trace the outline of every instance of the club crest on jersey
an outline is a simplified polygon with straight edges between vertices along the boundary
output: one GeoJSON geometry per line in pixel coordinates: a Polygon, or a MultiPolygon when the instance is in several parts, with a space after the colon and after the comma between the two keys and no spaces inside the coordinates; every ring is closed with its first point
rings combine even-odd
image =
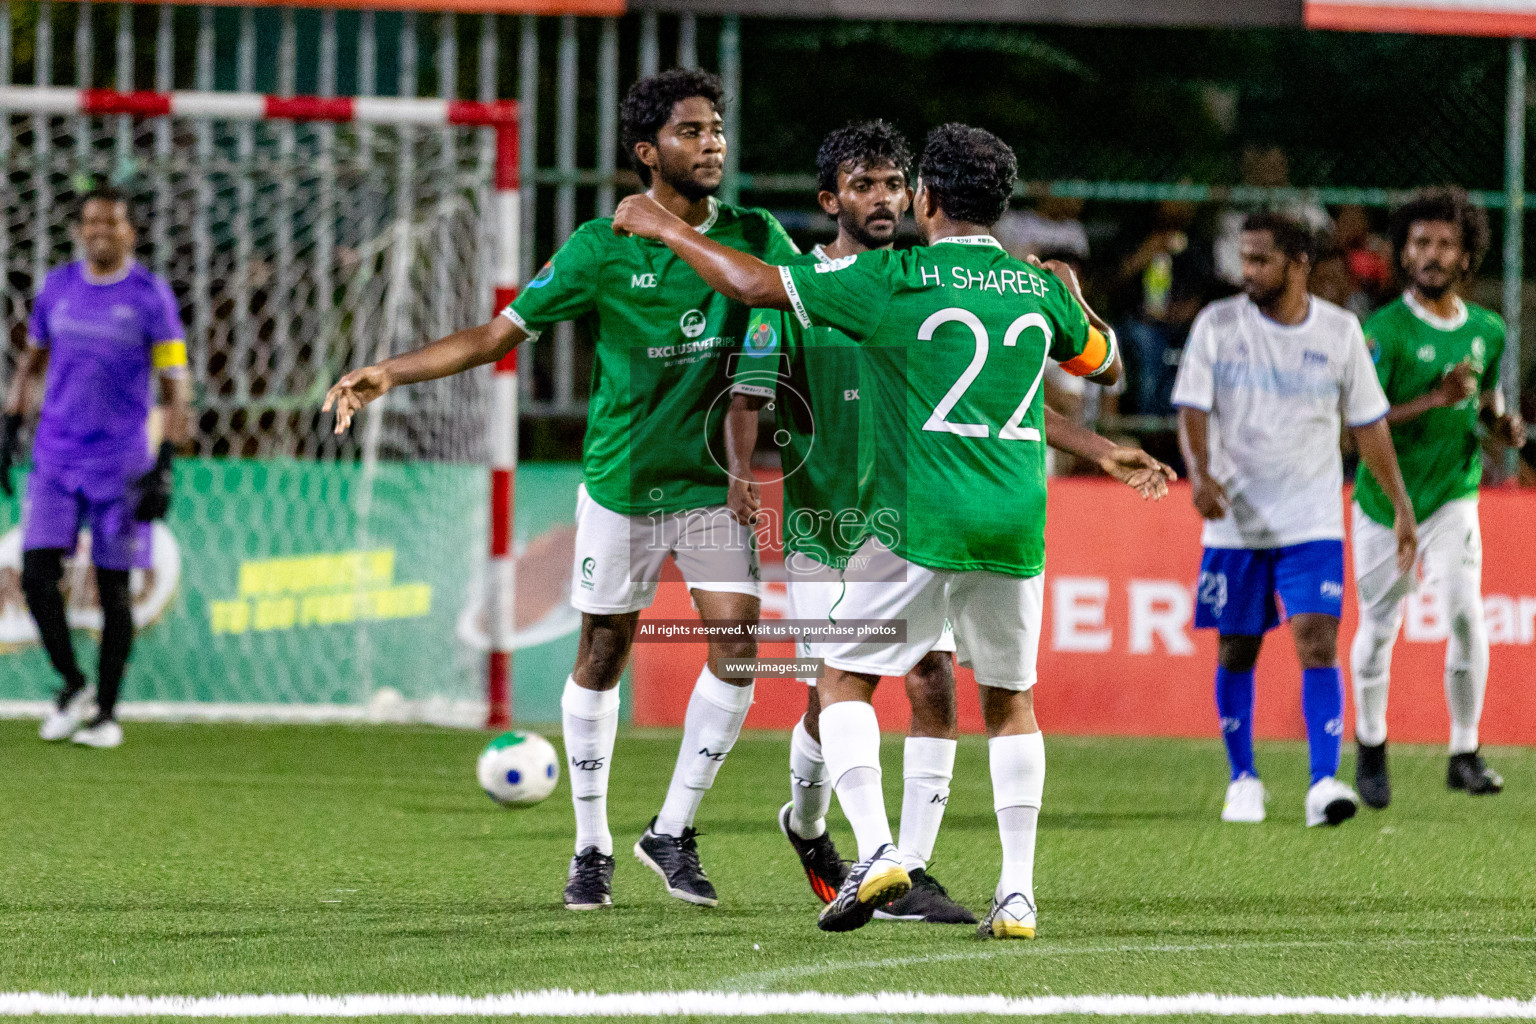
{"type": "Polygon", "coordinates": [[[550,282],[554,275],[554,269],[552,263],[546,263],[540,270],[528,283],[526,287],[530,289],[542,288],[550,282]]]}
{"type": "Polygon", "coordinates": [[[689,309],[680,319],[680,328],[684,336],[691,339],[700,336],[706,328],[706,318],[704,313],[697,309],[689,309]]]}
{"type": "Polygon", "coordinates": [[[1417,351],[1417,358],[1421,361],[1426,362],[1430,362],[1434,360],[1436,355],[1436,348],[1431,344],[1424,344],[1417,351]]]}
{"type": "Polygon", "coordinates": [[[768,355],[777,350],[779,337],[772,325],[765,323],[760,323],[749,333],[746,342],[746,353],[757,358],[768,355]]]}
{"type": "Polygon", "coordinates": [[[1484,340],[1481,336],[1476,336],[1471,340],[1470,349],[1473,358],[1480,361],[1485,357],[1486,352],[1486,348],[1484,340]]]}
{"type": "Polygon", "coordinates": [[[132,319],[137,315],[134,307],[123,304],[116,304],[111,307],[111,314],[115,319],[122,320],[127,320],[132,319]]]}

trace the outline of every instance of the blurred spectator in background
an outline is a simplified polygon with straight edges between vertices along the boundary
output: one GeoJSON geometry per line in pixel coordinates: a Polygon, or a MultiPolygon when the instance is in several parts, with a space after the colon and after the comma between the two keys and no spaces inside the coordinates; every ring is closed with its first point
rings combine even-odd
{"type": "MultiPolygon", "coordinates": [[[[1331,228],[1332,222],[1326,210],[1318,203],[1302,200],[1277,203],[1249,203],[1235,204],[1221,213],[1214,245],[1215,271],[1218,278],[1234,288],[1242,287],[1242,265],[1240,247],[1243,221],[1248,214],[1269,209],[1301,222],[1320,236],[1331,228]]],[[[1288,157],[1283,149],[1277,145],[1250,144],[1244,147],[1241,158],[1241,181],[1243,185],[1258,188],[1285,188],[1290,186],[1288,157]]]]}
{"type": "Polygon", "coordinates": [[[1310,279],[1310,290],[1326,300],[1349,309],[1363,320],[1392,296],[1392,271],[1390,242],[1373,230],[1367,211],[1357,204],[1338,208],[1331,237],[1325,241],[1310,279]]]}
{"type": "Polygon", "coordinates": [[[1089,238],[1080,219],[1084,203],[1080,198],[1049,196],[1037,201],[1032,209],[1006,212],[994,228],[994,235],[1009,253],[1020,259],[1031,254],[1041,259],[1056,259],[1073,265],[1079,272],[1090,256],[1089,238]]]}
{"type": "Polygon", "coordinates": [[[1121,251],[1126,253],[1114,270],[1111,288],[1120,317],[1117,329],[1127,369],[1125,407],[1143,415],[1172,415],[1171,394],[1180,356],[1190,325],[1200,309],[1215,296],[1211,248],[1196,229],[1197,207],[1190,202],[1164,201],[1153,207],[1151,225],[1128,233],[1121,251]]]}

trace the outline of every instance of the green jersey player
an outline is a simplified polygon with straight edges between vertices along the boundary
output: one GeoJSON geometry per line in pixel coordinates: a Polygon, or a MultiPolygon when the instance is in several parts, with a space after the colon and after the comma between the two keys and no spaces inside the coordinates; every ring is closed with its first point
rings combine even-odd
{"type": "MultiPolygon", "coordinates": [[[[1483,466],[1478,432],[1480,422],[1498,444],[1521,446],[1525,428],[1518,414],[1506,412],[1498,382],[1506,332],[1499,315],[1461,299],[1457,290],[1475,271],[1490,241],[1486,215],[1458,188],[1422,190],[1393,215],[1392,239],[1409,288],[1370,319],[1364,333],[1391,409],[1386,418],[1418,526],[1420,582],[1437,590],[1449,625],[1444,684],[1451,722],[1448,786],[1475,794],[1499,793],[1503,780],[1479,755],[1478,730],[1489,666],[1489,646],[1481,594],[1481,544],[1476,500],[1483,466]]],[[[1362,466],[1355,491],[1353,546],[1360,616],[1351,656],[1357,715],[1357,785],[1369,806],[1385,808],[1391,799],[1386,757],[1386,710],[1391,650],[1402,621],[1405,595],[1414,582],[1413,572],[1400,572],[1385,552],[1383,533],[1390,534],[1391,509],[1376,478],[1362,466]]]]}
{"type": "MultiPolygon", "coordinates": [[[[825,621],[842,590],[842,575],[857,544],[858,474],[860,356],[854,342],[831,326],[802,327],[791,313],[773,309],[754,310],[737,366],[726,436],[732,476],[729,505],[747,520],[756,516],[761,503],[750,463],[757,435],[758,409],[771,402],[783,484],[782,538],[790,619],[825,621]]],[[[926,652],[904,679],[912,713],[903,755],[903,794],[898,848],[913,885],[910,893],[875,913],[885,919],[939,923],[977,923],[927,870],[949,795],[958,733],[951,631],[946,630],[932,650],[926,652]]],[[[847,125],[828,134],[818,153],[819,203],[837,225],[837,239],[792,262],[811,267],[890,245],[910,200],[907,172],[911,160],[905,141],[891,125],[877,121],[847,125]]],[[[779,826],[795,849],[814,892],[826,903],[834,899],[847,871],[824,824],[831,797],[820,742],[817,679],[809,678],[807,710],[791,737],[790,801],[780,809],[779,826]]],[[[1096,462],[1119,478],[1160,465],[1139,450],[1122,448],[1046,411],[1049,442],[1096,462]]],[[[1149,482],[1149,496],[1159,496],[1167,482],[1160,475],[1149,482]]],[[[801,644],[801,656],[815,655],[816,645],[801,644]]]]}
{"type": "Polygon", "coordinates": [[[1048,357],[1075,373],[1114,382],[1121,368],[1112,333],[1084,304],[1070,271],[1064,279],[1008,256],[987,231],[1008,205],[1017,164],[1011,149],[986,131],[952,123],[932,131],[925,145],[913,207],[920,232],[930,244],[904,252],[876,250],[815,266],[775,267],[687,233],[686,224],[647,197],[629,197],[615,214],[615,229],[662,240],[723,293],[757,306],[792,311],[802,326],[833,326],[861,349],[861,443],[874,451],[862,464],[855,574],[845,572],[846,592],[832,613],[837,620],[905,620],[905,637],[823,644],[826,667],[819,684],[827,775],[858,838],[860,859],[818,921],[825,931],[862,927],[879,907],[911,886],[890,834],[880,787],[879,730],[870,699],[880,675],[905,675],[952,622],[959,648],[980,682],[1003,853],[1003,870],[983,935],[1032,938],[1036,926],[1032,882],[1035,832],[1044,776],[1044,747],[1031,705],[1043,594],[1045,478],[1041,382],[1048,357]]]}
{"type": "MultiPolygon", "coordinates": [[[[338,432],[345,430],[355,412],[396,385],[434,379],[492,362],[561,320],[581,320],[596,347],[584,450],[584,484],[578,493],[572,603],[583,614],[577,661],[562,696],[563,728],[578,829],[564,901],[573,910],[610,906],[614,859],[605,803],[619,710],[618,680],[630,653],[639,614],[655,597],[663,559],[672,555],[703,618],[755,623],[759,612],[759,572],[751,535],[725,508],[727,475],[708,450],[708,410],[729,388],[726,356],[744,332],[749,309],[721,296],[662,244],[616,235],[604,218],[582,226],[492,323],[460,332],[421,349],[348,374],[327,395],[326,408],[336,407],[338,432]]],[[[698,235],[775,263],[799,255],[782,228],[768,213],[718,202],[725,150],[719,80],[703,71],[673,70],[636,82],[624,101],[620,119],[626,145],[651,198],[698,235]]],[[[662,809],[635,845],[636,857],[663,877],[670,896],[713,907],[718,897],[699,861],[692,819],[737,736],[752,699],[753,680],[719,678],[721,659],[753,657],[753,641],[713,639],[686,713],[682,747],[662,809]]]]}

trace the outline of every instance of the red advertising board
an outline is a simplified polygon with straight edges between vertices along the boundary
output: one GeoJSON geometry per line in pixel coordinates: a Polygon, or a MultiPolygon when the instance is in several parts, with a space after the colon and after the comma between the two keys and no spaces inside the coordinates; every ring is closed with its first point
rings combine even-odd
{"type": "Polygon", "coordinates": [[[1393,2],[1378,0],[1305,0],[1305,22],[1308,28],[1348,31],[1497,36],[1511,37],[1536,35],[1536,0],[1400,0],[1393,2]]]}
{"type": "MultiPolygon", "coordinates": [[[[1200,558],[1200,523],[1182,483],[1162,503],[1144,503],[1128,490],[1108,480],[1064,479],[1051,483],[1047,535],[1046,609],[1041,644],[1036,708],[1043,728],[1055,734],[1217,736],[1213,694],[1215,634],[1193,629],[1193,586],[1200,558]]],[[[1485,550],[1484,587],[1493,659],[1481,734],[1485,743],[1536,745],[1536,529],[1536,492],[1488,489],[1482,495],[1481,516],[1485,550]]],[[[1411,597],[1405,627],[1394,654],[1388,724],[1395,741],[1445,742],[1448,726],[1443,687],[1445,625],[1434,593],[1411,597]]],[[[634,722],[643,725],[681,725],[689,695],[706,653],[703,644],[650,643],[637,645],[634,666],[634,722]]],[[[1301,738],[1300,669],[1285,627],[1270,634],[1259,663],[1256,733],[1266,738],[1301,738]]],[[[790,728],[804,708],[803,684],[793,680],[761,680],[747,727],[790,728]]],[[[695,616],[687,591],[668,562],[668,578],[647,617],[665,619],[695,616]]],[[[886,680],[877,691],[876,706],[885,728],[903,730],[908,715],[900,680],[886,680]]],[[[958,674],[962,729],[980,732],[981,722],[974,680],[962,669],[958,674]]],[[[1347,584],[1339,650],[1345,665],[1356,620],[1352,575],[1347,584]]],[[[783,585],[771,583],[764,601],[764,616],[783,615],[783,585]]],[[[762,656],[789,657],[789,644],[763,645],[762,656]]],[[[764,503],[777,502],[779,496],[768,487],[764,503]]]]}

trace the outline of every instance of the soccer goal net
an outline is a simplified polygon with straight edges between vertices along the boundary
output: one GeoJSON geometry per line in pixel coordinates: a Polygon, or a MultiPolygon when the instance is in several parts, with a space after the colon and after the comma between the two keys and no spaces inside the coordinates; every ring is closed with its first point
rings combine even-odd
{"type": "MultiPolygon", "coordinates": [[[[71,228],[76,200],[92,186],[111,185],[131,196],[137,260],[168,279],[181,305],[194,384],[197,454],[179,464],[174,511],[156,530],[153,568],[134,573],[135,610],[141,629],[125,689],[125,714],[295,718],[406,718],[469,723],[483,721],[488,425],[493,389],[489,368],[390,393],[339,438],[320,408],[326,388],[345,372],[490,318],[496,265],[495,184],[498,108],[468,105],[482,126],[459,124],[450,105],[428,101],[300,101],[210,94],[106,96],[69,90],[11,89],[0,112],[0,158],[6,185],[0,210],[0,311],[9,335],[4,360],[12,368],[26,337],[32,297],[48,270],[77,257],[71,228]],[[140,115],[92,113],[92,107],[132,108],[140,115]]],[[[22,502],[0,499],[0,702],[37,701],[54,685],[19,588],[22,502]]],[[[84,542],[66,579],[72,624],[90,630],[100,622],[84,542]]]]}

